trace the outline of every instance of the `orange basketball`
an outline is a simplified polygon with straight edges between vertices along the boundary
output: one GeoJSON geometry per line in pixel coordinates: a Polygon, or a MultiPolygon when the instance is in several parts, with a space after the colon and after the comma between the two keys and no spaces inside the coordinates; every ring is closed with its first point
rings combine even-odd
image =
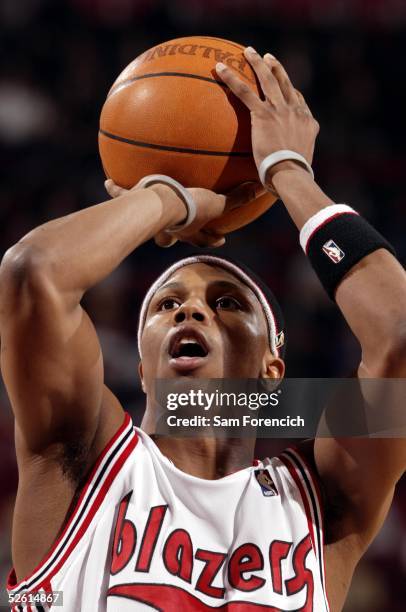
{"type": "MultiPolygon", "coordinates": [[[[215,71],[216,62],[222,61],[234,70],[254,91],[258,92],[255,76],[242,53],[244,47],[236,43],[212,37],[186,37],[163,43],[143,53],[126,67],[110,89],[100,117],[99,148],[105,173],[119,185],[128,188],[133,186],[145,175],[158,173],[171,176],[187,187],[198,186],[225,193],[243,182],[259,180],[252,154],[250,113],[218,78],[215,71]]],[[[218,231],[229,232],[250,222],[264,212],[276,200],[270,193],[242,208],[228,213],[209,225],[218,231]]]]}

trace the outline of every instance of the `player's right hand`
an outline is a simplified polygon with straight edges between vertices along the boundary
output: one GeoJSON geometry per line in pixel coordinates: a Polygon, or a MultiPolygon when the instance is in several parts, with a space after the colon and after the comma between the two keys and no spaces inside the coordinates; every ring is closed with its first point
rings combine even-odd
{"type": "MultiPolygon", "coordinates": [[[[159,232],[154,238],[157,245],[163,247],[168,247],[173,245],[179,240],[191,243],[196,246],[214,247],[221,246],[225,241],[224,237],[217,234],[205,232],[202,228],[210,221],[218,217],[224,212],[226,205],[226,196],[217,194],[209,190],[196,188],[190,190],[196,204],[196,216],[192,223],[187,228],[177,231],[170,228],[166,228],[159,232]]],[[[112,198],[120,197],[132,191],[136,191],[140,188],[136,185],[130,189],[126,189],[115,184],[113,180],[109,179],[105,181],[105,189],[112,198]]],[[[155,191],[161,198],[164,202],[166,197],[176,197],[175,192],[167,185],[157,183],[147,188],[155,191]]]]}
{"type": "Polygon", "coordinates": [[[237,187],[227,194],[223,195],[217,194],[210,190],[199,188],[191,188],[189,190],[196,204],[197,210],[197,214],[195,219],[191,225],[180,231],[164,232],[154,239],[161,246],[169,246],[174,243],[167,244],[171,237],[200,247],[215,247],[222,246],[225,242],[225,236],[204,228],[211,221],[220,217],[225,213],[245,205],[254,200],[264,193],[264,188],[260,183],[252,182],[246,182],[237,187]]]}
{"type": "MultiPolygon", "coordinates": [[[[155,236],[155,242],[162,247],[170,247],[179,240],[200,247],[216,247],[221,246],[226,242],[223,235],[203,229],[209,222],[219,217],[224,213],[247,204],[264,193],[264,188],[260,183],[248,182],[239,186],[226,195],[218,194],[207,189],[199,188],[193,188],[189,190],[196,204],[197,212],[196,216],[192,223],[184,229],[167,231],[169,228],[164,229],[155,236]]],[[[115,184],[112,180],[108,178],[105,182],[105,189],[112,198],[118,197],[130,191],[115,184]]],[[[158,183],[151,187],[164,197],[163,192],[158,183]]],[[[137,190],[139,186],[135,185],[131,190],[137,190]]],[[[167,190],[168,186],[162,184],[163,189],[167,190]]]]}

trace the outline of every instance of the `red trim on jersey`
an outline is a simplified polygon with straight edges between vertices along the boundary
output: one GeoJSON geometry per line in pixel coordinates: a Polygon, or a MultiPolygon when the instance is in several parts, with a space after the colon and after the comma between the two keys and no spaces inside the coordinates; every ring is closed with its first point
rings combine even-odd
{"type": "Polygon", "coordinates": [[[311,511],[305,490],[303,485],[298,474],[294,465],[292,465],[290,459],[286,456],[279,456],[279,458],[288,470],[294,481],[300,493],[305,511],[306,516],[313,548],[315,554],[317,559],[317,548],[315,542],[315,538],[313,522],[311,511]]]}
{"type": "Polygon", "coordinates": [[[343,215],[354,214],[359,216],[359,213],[356,211],[341,211],[343,212],[338,212],[330,217],[326,219],[317,226],[310,234],[306,243],[306,255],[308,255],[308,251],[311,240],[313,238],[314,234],[318,232],[322,227],[334,219],[338,217],[343,215]]]}
{"type": "MultiPolygon", "coordinates": [[[[33,575],[39,571],[44,564],[48,561],[67,532],[79,510],[82,501],[88,490],[99,467],[104,458],[131,421],[130,415],[125,412],[124,420],[122,424],[107,444],[96,461],[88,477],[73,511],[70,516],[68,521],[61,534],[54,543],[48,553],[33,570],[33,571],[21,580],[17,582],[14,566],[10,571],[7,580],[7,590],[13,590],[19,587],[22,583],[30,580],[33,575]]],[[[130,446],[132,451],[136,445],[139,437],[135,434],[130,446]]],[[[114,477],[117,473],[116,467],[118,462],[122,466],[129,453],[128,453],[123,461],[120,461],[123,454],[114,466],[114,477]]],[[[96,499],[90,507],[90,512],[94,507],[94,505],[99,498],[101,493],[104,488],[104,484],[96,499]]],[[[47,577],[41,580],[40,585],[42,585],[51,579],[48,574],[47,577]]],[[[110,485],[112,481],[110,477],[113,470],[110,470],[108,478],[110,485]]],[[[77,542],[77,535],[73,541],[77,542]]],[[[97,506],[100,506],[102,499],[97,506]]],[[[107,490],[102,497],[104,498],[107,490]]],[[[40,588],[39,584],[36,589],[40,588]]]]}
{"type": "MultiPolygon", "coordinates": [[[[286,449],[294,452],[297,457],[295,458],[300,460],[307,471],[310,482],[316,495],[319,508],[318,516],[320,523],[320,533],[321,549],[323,569],[323,574],[322,579],[324,591],[329,609],[331,609],[331,606],[326,587],[326,570],[324,552],[324,544],[325,506],[321,490],[320,478],[314,467],[309,462],[305,456],[297,446],[293,446],[286,449]]],[[[316,507],[314,511],[318,511],[316,507]]]]}
{"type": "Polygon", "coordinates": [[[321,530],[324,535],[324,503],[321,491],[320,481],[320,477],[297,446],[293,446],[289,448],[294,451],[298,455],[304,466],[307,469],[311,483],[314,487],[318,502],[320,511],[319,514],[320,516],[321,530]]]}
{"type": "MultiPolygon", "coordinates": [[[[45,580],[50,581],[55,574],[59,571],[86,531],[93,518],[103,501],[110,487],[116,476],[135,447],[138,441],[138,437],[135,435],[126,448],[120,456],[109,473],[102,487],[90,508],[79,530],[60,560],[52,571],[46,576],[45,580]]],[[[41,588],[43,581],[42,579],[41,582],[36,588],[41,588]]]]}
{"type": "Polygon", "coordinates": [[[321,539],[322,555],[324,585],[324,590],[329,608],[331,609],[331,606],[326,586],[326,571],[324,551],[324,542],[325,510],[325,505],[321,490],[320,478],[318,474],[315,470],[309,463],[300,450],[295,446],[293,449],[306,467],[315,490],[320,510],[319,515],[321,527],[320,528],[321,533],[320,535],[321,539]]]}

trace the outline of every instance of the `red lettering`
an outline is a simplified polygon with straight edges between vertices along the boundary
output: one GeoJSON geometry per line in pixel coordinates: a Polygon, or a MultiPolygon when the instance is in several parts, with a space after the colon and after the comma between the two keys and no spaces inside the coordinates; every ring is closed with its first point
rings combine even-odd
{"type": "Polygon", "coordinates": [[[159,534],[161,530],[166,511],[168,506],[166,505],[159,506],[151,507],[141,544],[135,569],[136,571],[147,572],[149,571],[153,555],[159,534]]]}
{"type": "Polygon", "coordinates": [[[313,602],[314,586],[313,573],[305,565],[306,558],[312,547],[310,535],[309,533],[298,545],[294,551],[292,563],[295,573],[294,577],[285,581],[286,588],[288,596],[299,592],[303,587],[307,586],[306,600],[305,605],[301,608],[301,612],[313,612],[313,602]]]}
{"type": "Polygon", "coordinates": [[[121,571],[129,562],[133,554],[136,544],[137,534],[135,525],[129,520],[125,518],[130,499],[132,495],[132,490],[120,502],[118,514],[114,532],[112,558],[110,572],[114,575],[121,571]]]}
{"type": "Polygon", "coordinates": [[[222,565],[227,555],[226,554],[200,549],[199,548],[196,552],[195,558],[204,562],[205,565],[196,583],[196,590],[197,590],[211,597],[222,599],[225,593],[225,589],[223,588],[213,586],[212,584],[222,565]]]}
{"type": "Polygon", "coordinates": [[[276,540],[271,543],[269,550],[269,556],[273,589],[277,594],[282,594],[282,578],[281,561],[286,558],[291,548],[292,543],[283,541],[276,540]]]}
{"type": "MultiPolygon", "coordinates": [[[[193,566],[197,562],[203,562],[203,567],[198,565],[197,571],[196,591],[218,600],[223,600],[226,592],[221,571],[226,561],[228,554],[199,548],[194,556],[193,544],[189,533],[184,529],[174,529],[167,538],[162,553],[164,566],[169,573],[192,585],[193,566]],[[216,579],[221,586],[213,586],[216,579]]],[[[273,592],[279,595],[291,596],[303,591],[305,602],[299,612],[313,612],[314,584],[313,572],[305,565],[307,557],[312,548],[311,537],[308,533],[295,548],[292,542],[273,540],[269,546],[269,561],[273,592]],[[285,567],[284,561],[292,553],[293,577],[284,579],[285,567]]],[[[228,563],[228,580],[231,587],[242,592],[252,592],[261,588],[266,584],[266,579],[257,574],[264,569],[264,559],[260,548],[254,543],[243,543],[232,553],[228,563]]],[[[110,571],[113,576],[122,571],[133,558],[137,543],[137,528],[127,516],[133,491],[130,491],[120,502],[113,535],[112,556],[110,571]]],[[[134,569],[137,572],[149,572],[168,508],[167,504],[151,507],[147,518],[134,569]]]]}
{"type": "Polygon", "coordinates": [[[262,570],[264,566],[264,562],[262,554],[259,548],[255,544],[248,543],[242,545],[234,551],[230,559],[228,571],[230,585],[239,590],[247,592],[256,590],[262,587],[265,583],[264,579],[254,575],[246,579],[243,575],[244,573],[262,570]]]}
{"type": "Polygon", "coordinates": [[[163,553],[164,564],[167,570],[172,574],[179,577],[189,583],[191,583],[193,564],[193,545],[189,534],[184,529],[177,529],[171,533],[166,542],[163,553]]]}

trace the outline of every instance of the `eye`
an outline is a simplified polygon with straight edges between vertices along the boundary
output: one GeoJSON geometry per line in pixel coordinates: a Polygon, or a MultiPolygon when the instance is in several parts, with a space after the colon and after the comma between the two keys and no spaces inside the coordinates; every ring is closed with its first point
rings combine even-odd
{"type": "Polygon", "coordinates": [[[166,311],[178,308],[180,305],[178,301],[177,301],[173,298],[165,298],[159,303],[158,308],[159,311],[166,311]]]}
{"type": "Polygon", "coordinates": [[[241,310],[242,307],[240,303],[234,298],[230,296],[223,296],[219,298],[218,298],[215,303],[216,304],[216,308],[224,310],[241,310]]]}

